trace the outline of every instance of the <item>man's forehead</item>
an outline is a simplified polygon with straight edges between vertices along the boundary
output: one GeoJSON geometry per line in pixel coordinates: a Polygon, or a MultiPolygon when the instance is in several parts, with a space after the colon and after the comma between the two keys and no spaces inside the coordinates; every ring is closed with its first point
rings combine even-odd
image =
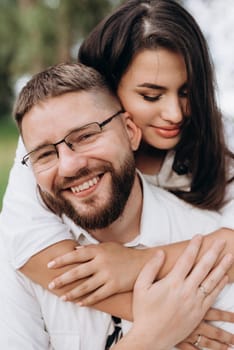
{"type": "Polygon", "coordinates": [[[93,122],[102,122],[107,117],[116,111],[120,105],[117,99],[106,93],[97,92],[96,94],[92,91],[82,91],[80,92],[76,92],[68,93],[55,97],[48,98],[32,107],[30,111],[26,113],[22,121],[22,135],[27,147],[31,149],[37,147],[42,144],[55,143],[76,128],[78,128],[93,122]]]}
{"type": "Polygon", "coordinates": [[[89,115],[89,111],[97,111],[97,112],[108,109],[116,103],[114,98],[107,94],[102,92],[88,91],[76,91],[58,95],[60,96],[53,96],[38,102],[33,106],[30,109],[25,115],[31,115],[29,116],[40,115],[45,115],[48,119],[53,117],[54,111],[58,116],[64,111],[70,114],[74,111],[74,107],[77,112],[88,112],[84,114],[89,115]],[[50,113],[46,113],[49,109],[50,113]]]}

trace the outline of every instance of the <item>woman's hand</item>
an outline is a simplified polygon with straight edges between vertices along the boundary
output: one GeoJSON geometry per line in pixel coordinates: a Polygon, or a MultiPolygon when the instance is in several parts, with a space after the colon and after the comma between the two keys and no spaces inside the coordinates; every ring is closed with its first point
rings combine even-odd
{"type": "Polygon", "coordinates": [[[75,267],[53,280],[49,285],[49,289],[60,288],[80,279],[80,285],[66,293],[62,298],[68,301],[79,300],[85,306],[91,305],[100,301],[114,294],[133,290],[133,286],[140,271],[144,265],[144,256],[140,250],[125,247],[120,244],[111,242],[96,245],[80,246],[75,250],[55,259],[47,266],[54,269],[67,265],[80,263],[80,265],[75,267]]]}
{"type": "Polygon", "coordinates": [[[230,345],[234,345],[234,335],[228,332],[209,323],[206,321],[215,321],[234,322],[234,313],[216,309],[210,309],[205,316],[203,320],[200,324],[189,336],[185,341],[177,346],[178,349],[185,350],[189,350],[198,349],[200,347],[204,347],[208,349],[217,350],[227,350],[230,345]],[[199,347],[196,346],[194,345],[199,339],[199,347]]]}
{"type": "Polygon", "coordinates": [[[145,349],[150,349],[152,348],[148,345],[153,344],[152,349],[168,349],[179,343],[182,339],[186,339],[202,320],[220,292],[228,281],[226,274],[233,262],[233,257],[229,254],[225,256],[217,266],[215,265],[222,252],[225,243],[217,240],[212,246],[195,265],[196,259],[198,255],[202,240],[200,236],[196,236],[191,242],[178,260],[175,266],[166,277],[154,283],[157,274],[162,266],[164,258],[162,253],[158,255],[149,263],[144,268],[138,278],[134,290],[134,298],[133,309],[134,321],[133,328],[129,333],[142,338],[145,343],[145,349]]]}

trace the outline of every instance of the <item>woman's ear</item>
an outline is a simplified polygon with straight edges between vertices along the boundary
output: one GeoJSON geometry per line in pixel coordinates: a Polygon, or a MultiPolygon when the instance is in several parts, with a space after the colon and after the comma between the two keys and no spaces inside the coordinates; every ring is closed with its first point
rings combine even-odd
{"type": "Polygon", "coordinates": [[[129,140],[133,151],[136,151],[138,148],[141,141],[142,134],[141,130],[134,122],[131,116],[128,112],[124,112],[124,115],[123,115],[125,122],[126,131],[128,135],[129,140]]]}

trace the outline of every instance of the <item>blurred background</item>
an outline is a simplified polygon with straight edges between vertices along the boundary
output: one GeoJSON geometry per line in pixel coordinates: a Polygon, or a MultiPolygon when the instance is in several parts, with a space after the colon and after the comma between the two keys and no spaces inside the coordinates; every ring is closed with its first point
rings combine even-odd
{"type": "MultiPolygon", "coordinates": [[[[76,61],[79,45],[92,28],[109,12],[124,0],[0,0],[0,126],[0,209],[1,211],[2,198],[6,188],[9,171],[12,165],[18,136],[18,132],[14,123],[11,118],[11,112],[14,99],[18,92],[29,78],[33,74],[52,64],[67,61],[76,61]]],[[[234,114],[234,67],[233,63],[234,51],[234,33],[233,29],[234,17],[234,0],[222,0],[183,0],[179,1],[195,16],[208,40],[215,66],[218,85],[218,99],[224,114],[232,118],[234,114]]]]}

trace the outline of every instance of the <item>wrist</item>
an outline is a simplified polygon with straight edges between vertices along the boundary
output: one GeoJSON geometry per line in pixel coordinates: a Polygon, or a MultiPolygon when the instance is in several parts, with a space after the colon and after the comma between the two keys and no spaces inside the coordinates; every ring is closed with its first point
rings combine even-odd
{"type": "Polygon", "coordinates": [[[147,327],[148,328],[142,326],[142,324],[136,325],[138,324],[133,324],[132,328],[126,336],[126,342],[127,340],[126,346],[129,342],[129,346],[133,344],[136,346],[134,347],[128,347],[128,350],[134,349],[135,350],[156,350],[154,349],[161,350],[169,350],[173,348],[173,344],[169,344],[168,339],[168,335],[164,340],[158,333],[157,335],[157,331],[153,332],[147,327]]]}
{"type": "Polygon", "coordinates": [[[145,264],[149,262],[155,255],[155,254],[158,250],[162,250],[161,249],[157,247],[152,247],[154,248],[147,248],[139,250],[141,254],[140,255],[140,260],[141,268],[143,268],[145,264]]]}

